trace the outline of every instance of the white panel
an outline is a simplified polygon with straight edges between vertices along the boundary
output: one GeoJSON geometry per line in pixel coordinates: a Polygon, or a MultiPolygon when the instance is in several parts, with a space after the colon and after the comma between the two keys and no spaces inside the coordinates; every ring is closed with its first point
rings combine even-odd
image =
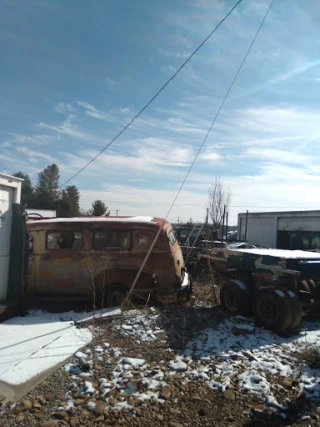
{"type": "Polygon", "coordinates": [[[262,218],[256,217],[256,218],[248,216],[247,239],[250,244],[259,245],[263,246],[267,248],[275,248],[276,244],[275,238],[276,234],[276,230],[275,219],[274,217],[266,217],[262,218]]]}
{"type": "Polygon", "coordinates": [[[12,220],[12,211],[13,195],[14,189],[0,185],[0,303],[5,302],[7,293],[9,265],[10,247],[11,226],[12,220]]]}

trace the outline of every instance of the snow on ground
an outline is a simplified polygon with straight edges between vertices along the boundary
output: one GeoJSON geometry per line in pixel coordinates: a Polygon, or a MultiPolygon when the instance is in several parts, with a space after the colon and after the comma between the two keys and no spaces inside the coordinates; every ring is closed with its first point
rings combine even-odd
{"type": "MultiPolygon", "coordinates": [[[[97,399],[105,401],[106,409],[125,409],[135,414],[135,409],[130,403],[130,396],[142,402],[149,400],[162,404],[170,393],[169,385],[172,378],[179,378],[183,384],[204,380],[211,389],[237,391],[241,393],[252,393],[258,396],[267,408],[285,417],[286,400],[279,402],[277,392],[284,382],[293,379],[298,392],[315,402],[320,400],[320,371],[309,367],[296,359],[295,355],[307,348],[318,346],[320,335],[320,322],[303,320],[300,330],[291,336],[281,337],[256,326],[253,320],[239,316],[201,330],[191,341],[187,342],[183,350],[176,351],[168,346],[167,350],[168,358],[155,362],[147,362],[141,354],[127,354],[121,346],[121,339],[116,348],[107,341],[78,351],[92,340],[92,334],[88,328],[77,328],[74,323],[93,313],[76,313],[72,312],[56,314],[36,310],[30,311],[28,316],[14,318],[0,324],[0,380],[13,385],[22,384],[39,374],[61,363],[74,353],[72,361],[64,365],[63,370],[70,374],[69,392],[65,394],[66,409],[74,406],[73,391],[89,397],[88,409],[93,411],[97,399]],[[97,372],[95,367],[96,363],[108,368],[98,382],[94,378],[97,372]]],[[[161,322],[161,313],[153,308],[146,311],[125,312],[113,325],[120,338],[130,339],[139,350],[141,345],[147,345],[149,349],[158,339],[163,342],[166,332],[161,322]]]]}
{"type": "MultiPolygon", "coordinates": [[[[150,400],[163,404],[164,394],[168,392],[167,381],[177,374],[184,384],[201,380],[205,381],[212,389],[224,390],[229,389],[247,393],[253,393],[259,396],[267,408],[285,417],[286,401],[279,403],[274,393],[284,379],[294,378],[301,393],[315,402],[320,398],[320,371],[308,368],[294,358],[295,353],[319,342],[320,332],[320,322],[303,321],[300,331],[289,337],[284,338],[256,326],[253,320],[239,316],[233,319],[226,319],[214,328],[207,328],[185,346],[184,350],[176,354],[168,347],[168,352],[174,355],[172,360],[148,364],[143,358],[126,357],[121,348],[113,348],[107,343],[86,352],[86,359],[92,368],[94,358],[98,357],[99,363],[106,363],[110,368],[109,378],[100,378],[100,385],[95,389],[86,377],[90,377],[93,371],[85,373],[80,370],[76,362],[67,364],[64,369],[72,374],[70,388],[78,392],[102,399],[106,402],[106,409],[123,408],[134,410],[127,401],[129,395],[141,401],[150,400]],[[115,401],[112,390],[122,390],[120,401],[115,401]],[[276,389],[273,382],[271,377],[278,384],[276,389]]],[[[154,309],[154,315],[139,313],[133,317],[129,314],[118,327],[120,336],[126,336],[136,340],[136,344],[142,341],[156,341],[158,332],[163,332],[157,324],[158,315],[154,309]]],[[[67,395],[67,405],[73,405],[72,395],[67,395]]]]}
{"type": "Polygon", "coordinates": [[[39,310],[31,310],[26,317],[16,317],[4,322],[0,324],[0,380],[11,385],[19,385],[24,383],[45,371],[61,363],[69,357],[80,348],[84,346],[90,342],[92,338],[91,332],[85,328],[79,329],[75,326],[74,321],[82,320],[84,316],[94,314],[92,313],[76,313],[72,312],[55,314],[46,312],[39,310]]]}

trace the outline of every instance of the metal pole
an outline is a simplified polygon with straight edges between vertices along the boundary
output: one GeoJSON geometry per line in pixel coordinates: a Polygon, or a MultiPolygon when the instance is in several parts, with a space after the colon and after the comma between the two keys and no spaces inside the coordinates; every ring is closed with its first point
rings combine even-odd
{"type": "Polygon", "coordinates": [[[228,212],[226,212],[226,238],[228,234],[228,212]]]}
{"type": "Polygon", "coordinates": [[[226,205],[224,205],[223,214],[223,219],[222,226],[221,235],[222,233],[221,237],[221,241],[223,241],[224,230],[225,214],[226,209],[226,205]]]}
{"type": "Polygon", "coordinates": [[[205,223],[206,227],[205,232],[205,236],[206,240],[211,240],[211,236],[209,236],[209,228],[208,224],[209,218],[209,208],[207,208],[206,211],[206,216],[205,223]]]}
{"type": "Polygon", "coordinates": [[[248,209],[246,212],[246,216],[245,231],[245,237],[244,239],[246,242],[247,238],[247,233],[248,219],[248,209]]]}

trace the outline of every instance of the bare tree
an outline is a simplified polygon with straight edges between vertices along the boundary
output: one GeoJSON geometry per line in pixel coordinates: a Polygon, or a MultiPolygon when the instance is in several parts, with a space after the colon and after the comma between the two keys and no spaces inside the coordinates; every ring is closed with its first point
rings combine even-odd
{"type": "Polygon", "coordinates": [[[214,181],[212,185],[209,189],[209,215],[212,221],[214,229],[216,231],[220,230],[223,220],[224,212],[228,211],[230,200],[230,194],[229,189],[226,189],[221,181],[221,176],[216,176],[214,181]]]}

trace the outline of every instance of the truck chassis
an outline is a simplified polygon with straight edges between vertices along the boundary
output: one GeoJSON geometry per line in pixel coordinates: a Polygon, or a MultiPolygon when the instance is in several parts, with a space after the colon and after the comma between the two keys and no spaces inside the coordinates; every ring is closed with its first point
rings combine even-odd
{"type": "Polygon", "coordinates": [[[255,316],[257,323],[267,328],[278,332],[296,328],[304,315],[318,312],[320,305],[320,254],[312,252],[269,249],[241,249],[215,248],[208,254],[202,254],[201,258],[209,259],[212,266],[222,279],[222,284],[220,288],[220,298],[223,308],[234,315],[255,316]]]}

